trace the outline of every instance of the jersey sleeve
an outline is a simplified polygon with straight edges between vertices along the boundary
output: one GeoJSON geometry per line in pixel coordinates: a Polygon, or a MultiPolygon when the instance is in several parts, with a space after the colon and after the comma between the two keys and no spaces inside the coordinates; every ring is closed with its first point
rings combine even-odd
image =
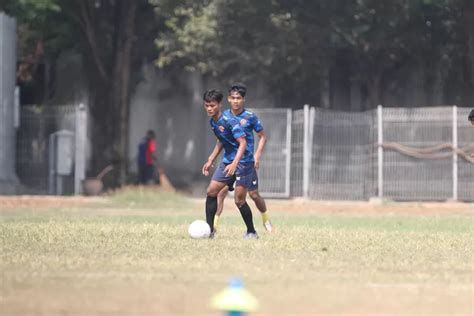
{"type": "Polygon", "coordinates": [[[253,114],[252,116],[252,120],[253,130],[258,133],[259,132],[263,130],[263,124],[262,126],[260,119],[256,116],[258,115],[253,114]]]}
{"type": "Polygon", "coordinates": [[[245,132],[238,121],[234,119],[232,119],[228,121],[228,123],[230,126],[232,133],[233,137],[236,139],[247,136],[246,135],[245,132]]]}

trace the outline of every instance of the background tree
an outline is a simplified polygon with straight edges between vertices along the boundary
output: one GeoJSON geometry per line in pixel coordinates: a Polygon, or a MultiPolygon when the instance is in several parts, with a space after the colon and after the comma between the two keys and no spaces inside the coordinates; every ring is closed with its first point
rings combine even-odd
{"type": "Polygon", "coordinates": [[[91,0],[69,1],[60,1],[63,13],[69,16],[80,30],[82,35],[81,51],[85,59],[86,71],[88,79],[90,97],[89,105],[93,121],[92,132],[94,136],[93,147],[93,166],[97,170],[113,161],[117,171],[115,175],[116,184],[120,185],[126,182],[128,154],[128,136],[129,128],[128,123],[131,81],[132,48],[135,40],[137,9],[140,1],[96,1],[91,0]]]}
{"type": "Polygon", "coordinates": [[[212,75],[220,81],[229,81],[231,76],[251,81],[262,81],[278,95],[277,103],[281,105],[309,103],[329,106],[330,85],[338,78],[335,84],[354,79],[359,82],[365,105],[370,108],[384,102],[384,95],[392,93],[396,99],[413,104],[437,104],[457,102],[466,105],[467,96],[460,97],[448,91],[464,90],[450,86],[450,81],[462,86],[467,78],[458,78],[457,73],[471,73],[472,62],[466,67],[469,54],[472,34],[472,0],[423,0],[409,1],[389,0],[385,1],[369,0],[348,1],[266,0],[261,1],[211,0],[197,4],[191,1],[152,1],[158,12],[166,22],[167,30],[157,35],[157,45],[160,52],[158,63],[160,67],[179,64],[190,70],[212,75]],[[407,99],[407,90],[412,90],[424,97],[407,99]],[[406,86],[408,81],[416,83],[414,87],[406,86]],[[420,79],[409,79],[415,75],[420,79]]]}
{"type": "Polygon", "coordinates": [[[130,98],[130,92],[138,80],[138,76],[133,76],[133,69],[137,69],[139,64],[148,57],[153,40],[148,34],[156,32],[156,18],[146,0],[129,1],[123,0],[112,1],[92,0],[18,0],[5,1],[4,10],[19,19],[20,38],[27,38],[19,43],[21,47],[33,41],[44,43],[46,53],[56,57],[59,52],[70,49],[79,53],[83,58],[87,79],[89,99],[88,103],[92,119],[92,163],[91,170],[95,173],[111,162],[115,165],[114,185],[120,185],[125,183],[127,175],[130,98]]]}
{"type": "MultiPolygon", "coordinates": [[[[127,173],[130,98],[131,92],[139,80],[139,66],[145,61],[157,58],[156,63],[170,73],[188,71],[204,77],[209,76],[223,84],[239,79],[251,83],[263,83],[278,106],[309,104],[349,110],[352,90],[359,90],[362,105],[356,109],[372,108],[380,103],[391,105],[415,104],[419,105],[446,104],[471,105],[474,98],[474,0],[345,0],[341,1],[323,0],[207,0],[203,1],[177,0],[2,0],[1,8],[19,19],[19,43],[21,60],[47,59],[52,65],[62,51],[71,50],[82,56],[88,85],[89,105],[92,121],[93,153],[91,171],[95,173],[111,162],[116,166],[115,185],[125,184],[127,173]],[[346,98],[335,98],[344,93],[346,98]]],[[[26,77],[33,72],[27,67],[18,73],[26,77]]]]}
{"type": "Polygon", "coordinates": [[[474,99],[474,1],[468,0],[460,0],[460,9],[462,20],[462,30],[463,38],[462,43],[464,43],[464,50],[465,54],[463,54],[464,65],[464,76],[466,84],[465,87],[465,98],[470,101],[470,105],[472,106],[474,99]]]}

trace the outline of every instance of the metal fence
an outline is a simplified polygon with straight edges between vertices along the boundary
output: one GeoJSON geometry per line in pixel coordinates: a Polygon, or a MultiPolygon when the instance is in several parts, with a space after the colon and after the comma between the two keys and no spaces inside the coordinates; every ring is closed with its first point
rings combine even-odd
{"type": "Polygon", "coordinates": [[[468,123],[466,118],[467,118],[471,109],[463,108],[457,108],[457,146],[455,147],[462,149],[464,153],[468,153],[471,160],[468,161],[466,156],[460,157],[460,155],[453,156],[453,163],[455,162],[454,174],[457,174],[457,199],[465,201],[474,201],[474,126],[468,123]]]}
{"type": "MultiPolygon", "coordinates": [[[[279,109],[253,109],[259,117],[268,136],[268,140],[259,171],[260,190],[265,197],[301,197],[326,200],[367,200],[373,197],[384,197],[399,200],[449,200],[474,201],[474,128],[467,120],[469,109],[453,107],[419,108],[383,108],[362,112],[344,112],[305,107],[301,110],[279,109]]],[[[41,107],[28,106],[21,109],[20,126],[17,133],[16,168],[24,193],[43,194],[58,193],[58,179],[63,194],[81,193],[81,182],[85,174],[86,112],[84,108],[71,106],[41,107]],[[72,169],[70,174],[59,174],[57,165],[52,167],[54,152],[50,135],[73,135],[73,149],[64,155],[71,156],[72,169]]],[[[212,139],[212,132],[207,136],[212,139]]]]}
{"type": "MultiPolygon", "coordinates": [[[[266,181],[260,181],[259,187],[262,192],[266,192],[266,196],[271,197],[286,197],[290,196],[291,153],[292,113],[291,109],[252,109],[260,118],[264,117],[267,123],[265,124],[270,124],[271,128],[265,128],[267,138],[273,140],[266,143],[266,149],[273,155],[263,155],[258,172],[260,178],[266,181]]],[[[258,146],[258,140],[255,145],[258,146]]]]}
{"type": "Polygon", "coordinates": [[[467,122],[468,109],[453,107],[402,109],[378,109],[379,119],[382,123],[381,130],[383,131],[379,137],[379,154],[382,167],[379,167],[379,185],[382,189],[378,196],[386,196],[401,200],[474,200],[474,132],[471,125],[467,122]]]}
{"type": "Polygon", "coordinates": [[[84,106],[80,106],[22,106],[20,113],[20,127],[17,134],[16,159],[16,171],[21,184],[20,192],[24,194],[81,194],[82,186],[81,181],[85,178],[86,112],[84,106]]]}
{"type": "Polygon", "coordinates": [[[307,170],[303,173],[309,175],[305,185],[303,193],[310,197],[322,199],[343,199],[358,200],[363,199],[374,194],[373,178],[374,154],[373,142],[375,134],[374,130],[373,111],[358,113],[323,111],[318,109],[310,112],[310,138],[306,145],[309,149],[309,162],[306,166],[307,170]]]}
{"type": "MultiPolygon", "coordinates": [[[[293,111],[291,121],[271,114],[273,110],[256,110],[270,138],[263,157],[270,157],[261,162],[266,172],[259,172],[262,193],[267,196],[275,196],[272,185],[279,182],[274,177],[286,177],[285,181],[289,180],[290,189],[280,196],[300,196],[315,199],[348,200],[367,200],[373,197],[384,197],[399,200],[453,200],[474,201],[474,128],[467,120],[469,109],[452,106],[446,107],[418,108],[383,108],[362,112],[342,112],[306,107],[302,110],[293,111]],[[291,140],[290,175],[281,174],[283,162],[288,161],[282,153],[283,143],[281,137],[282,131],[291,129],[291,140]]],[[[286,109],[277,111],[283,113],[286,109]]]]}

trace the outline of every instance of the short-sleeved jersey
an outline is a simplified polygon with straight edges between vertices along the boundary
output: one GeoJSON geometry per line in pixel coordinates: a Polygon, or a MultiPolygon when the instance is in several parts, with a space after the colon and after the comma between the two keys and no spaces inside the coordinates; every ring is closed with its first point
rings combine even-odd
{"type": "MultiPolygon", "coordinates": [[[[210,124],[214,133],[223,146],[224,152],[223,162],[226,164],[232,163],[237,153],[239,146],[238,138],[247,136],[237,120],[231,116],[226,115],[223,113],[216,122],[211,117],[210,124]]],[[[254,162],[253,152],[252,152],[247,149],[239,162],[254,162]]]]}
{"type": "Polygon", "coordinates": [[[247,150],[254,154],[254,136],[253,132],[259,132],[263,130],[263,127],[259,119],[256,114],[250,111],[244,109],[240,114],[234,115],[230,109],[224,110],[224,114],[237,120],[244,131],[246,135],[247,146],[247,150]]]}

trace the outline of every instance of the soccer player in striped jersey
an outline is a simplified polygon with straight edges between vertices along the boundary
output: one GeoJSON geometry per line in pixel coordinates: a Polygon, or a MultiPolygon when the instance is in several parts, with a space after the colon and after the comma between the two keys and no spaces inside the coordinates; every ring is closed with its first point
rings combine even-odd
{"type": "Polygon", "coordinates": [[[217,90],[210,90],[205,92],[203,97],[205,110],[210,118],[210,124],[214,133],[218,140],[215,148],[202,168],[202,172],[206,177],[209,173],[209,170],[213,165],[220,152],[224,149],[224,157],[218,168],[216,169],[207,189],[206,208],[206,220],[211,229],[211,237],[214,237],[215,232],[214,223],[214,218],[217,211],[217,195],[223,188],[233,184],[235,180],[235,203],[238,208],[247,227],[247,231],[243,238],[248,239],[258,239],[258,235],[254,227],[251,209],[246,201],[247,193],[254,175],[254,162],[253,153],[249,151],[247,146],[246,135],[239,123],[234,117],[226,115],[222,113],[221,104],[223,97],[222,93],[217,90]]]}
{"type": "MultiPolygon", "coordinates": [[[[261,213],[263,225],[268,232],[272,232],[273,226],[269,218],[265,201],[258,192],[258,178],[256,170],[259,168],[260,160],[266,141],[266,136],[261,123],[256,114],[245,109],[244,107],[246,91],[245,85],[241,84],[233,84],[229,90],[228,101],[231,108],[224,111],[224,115],[235,118],[246,134],[247,148],[249,152],[254,153],[254,131],[256,132],[259,138],[259,144],[254,156],[254,161],[255,171],[252,179],[251,184],[248,188],[249,194],[260,212],[261,213]]],[[[230,186],[226,186],[218,193],[218,207],[214,222],[214,227],[215,229],[218,225],[219,218],[223,210],[224,200],[228,193],[230,186]]]]}

